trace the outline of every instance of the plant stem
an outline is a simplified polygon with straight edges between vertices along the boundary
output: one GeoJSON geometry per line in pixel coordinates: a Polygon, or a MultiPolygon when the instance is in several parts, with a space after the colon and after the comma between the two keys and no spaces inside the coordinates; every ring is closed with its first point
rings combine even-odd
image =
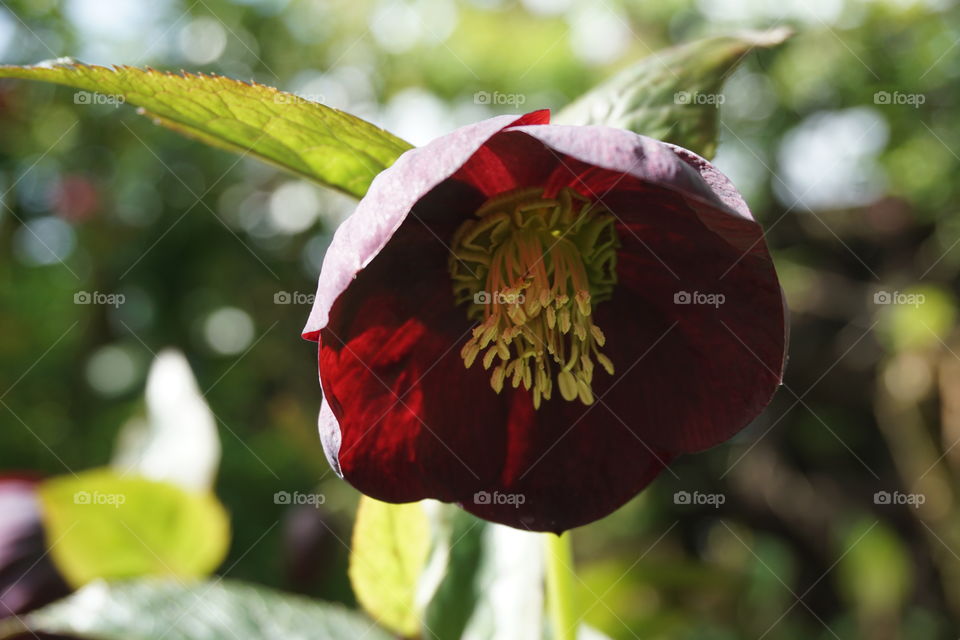
{"type": "Polygon", "coordinates": [[[574,566],[570,531],[558,536],[550,533],[544,534],[546,538],[546,575],[548,606],[550,616],[553,640],[576,640],[578,621],[574,599],[574,566]]]}

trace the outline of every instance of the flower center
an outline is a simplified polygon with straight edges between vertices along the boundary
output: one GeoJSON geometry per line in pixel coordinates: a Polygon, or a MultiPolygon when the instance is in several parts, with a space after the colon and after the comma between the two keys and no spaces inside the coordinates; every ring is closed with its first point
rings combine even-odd
{"type": "Polygon", "coordinates": [[[545,198],[541,188],[519,189],[491,198],[455,232],[449,266],[457,305],[468,302],[467,316],[479,323],[460,353],[468,369],[482,353],[483,368],[491,370],[491,387],[499,394],[508,378],[515,389],[521,384],[532,392],[535,409],[553,394],[554,372],[561,396],[569,401],[579,398],[585,405],[593,403],[592,382],[595,360],[612,376],[614,369],[611,360],[600,352],[606,337],[592,319],[594,305],[610,298],[616,281],[616,251],[619,245],[612,213],[567,187],[554,198],[545,198]]]}

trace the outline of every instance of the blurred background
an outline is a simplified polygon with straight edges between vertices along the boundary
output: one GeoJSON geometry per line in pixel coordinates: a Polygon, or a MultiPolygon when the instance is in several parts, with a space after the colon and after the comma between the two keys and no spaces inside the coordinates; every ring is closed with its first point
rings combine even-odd
{"type": "MultiPolygon", "coordinates": [[[[791,348],[784,386],[764,415],[728,445],[680,460],[627,508],[575,534],[586,620],[615,639],[957,638],[960,628],[960,341],[956,313],[960,263],[960,124],[954,108],[960,92],[960,12],[951,0],[666,0],[643,2],[608,0],[66,0],[0,1],[0,63],[25,64],[68,55],[87,62],[199,70],[273,85],[371,120],[415,144],[490,115],[561,106],[623,66],[667,45],[734,29],[792,25],[799,33],[782,48],[753,54],[725,83],[717,163],[737,184],[766,230],[792,313],[791,348]]],[[[108,463],[120,427],[143,414],[145,377],[155,353],[168,346],[185,352],[217,420],[224,451],[216,490],[231,512],[234,544],[224,568],[231,576],[352,604],[346,573],[347,546],[357,494],[329,471],[315,431],[320,395],[313,347],[299,338],[327,243],[353,202],[264,165],[203,146],[156,127],[128,106],[77,99],[71,89],[0,80],[0,470],[57,475],[108,463]],[[276,504],[281,491],[322,492],[323,506],[276,504]]]]}

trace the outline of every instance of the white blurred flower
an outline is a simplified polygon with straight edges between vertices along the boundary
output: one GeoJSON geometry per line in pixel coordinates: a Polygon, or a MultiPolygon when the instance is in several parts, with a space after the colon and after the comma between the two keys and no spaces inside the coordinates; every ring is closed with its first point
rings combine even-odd
{"type": "Polygon", "coordinates": [[[165,350],[156,357],[150,369],[146,389],[147,418],[131,420],[121,429],[112,466],[122,473],[135,473],[157,481],[171,482],[189,490],[209,490],[213,486],[221,458],[221,448],[215,417],[203,397],[188,363],[183,354],[175,350],[165,350]]]}
{"type": "Polygon", "coordinates": [[[485,557],[490,559],[481,570],[480,583],[485,585],[485,597],[479,602],[463,636],[467,640],[476,640],[483,638],[493,640],[523,640],[541,636],[544,623],[542,614],[544,602],[543,587],[545,568],[543,549],[543,536],[532,532],[522,531],[501,525],[489,524],[484,534],[485,557]]]}

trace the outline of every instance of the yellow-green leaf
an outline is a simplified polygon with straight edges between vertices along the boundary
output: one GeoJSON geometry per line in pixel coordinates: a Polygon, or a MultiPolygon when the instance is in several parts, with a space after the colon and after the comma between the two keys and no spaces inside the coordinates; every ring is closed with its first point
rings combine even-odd
{"type": "Polygon", "coordinates": [[[42,483],[39,490],[47,539],[54,562],[72,586],[79,587],[98,578],[111,579],[150,576],[202,577],[214,571],[224,559],[229,546],[229,519],[223,507],[212,493],[187,491],[175,485],[152,481],[139,476],[121,476],[113,471],[97,469],[72,476],[55,477],[42,483]]]}
{"type": "MultiPolygon", "coordinates": [[[[125,101],[137,106],[157,123],[208,144],[255,157],[349,194],[362,197],[375,176],[394,162],[411,145],[366,121],[346,113],[264,85],[243,82],[219,76],[184,73],[177,74],[123,66],[110,68],[63,60],[34,66],[0,66],[0,77],[31,79],[64,85],[125,101]]],[[[95,102],[91,95],[77,93],[75,101],[95,102]]]]}
{"type": "Polygon", "coordinates": [[[587,93],[555,115],[551,121],[558,124],[583,125],[604,125],[621,128],[685,147],[709,159],[715,154],[719,107],[723,100],[720,91],[723,81],[752,49],[772,47],[784,41],[791,33],[789,29],[781,28],[765,32],[750,32],[736,35],[711,37],[657,52],[626,69],[587,93]]]}
{"type": "Polygon", "coordinates": [[[420,607],[417,602],[417,590],[421,575],[427,563],[430,547],[429,519],[421,503],[414,503],[397,505],[384,503],[367,497],[362,497],[356,518],[350,560],[349,575],[357,600],[381,625],[405,637],[413,637],[420,633],[420,607]]]}

